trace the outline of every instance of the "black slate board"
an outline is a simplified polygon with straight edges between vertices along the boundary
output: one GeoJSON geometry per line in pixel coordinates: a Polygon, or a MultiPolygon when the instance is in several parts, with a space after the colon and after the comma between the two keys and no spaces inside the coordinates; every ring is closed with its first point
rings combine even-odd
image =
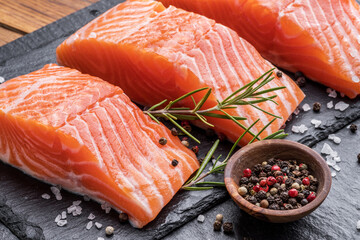
{"type": "MultiPolygon", "coordinates": [[[[290,134],[288,138],[308,145],[319,151],[324,140],[332,133],[338,131],[344,142],[336,149],[343,160],[339,165],[343,168],[334,179],[332,189],[328,198],[314,213],[294,223],[282,224],[270,224],[261,222],[249,216],[240,210],[229,198],[226,192],[222,189],[200,192],[179,192],[160,214],[157,219],[142,230],[132,228],[129,224],[122,225],[117,222],[117,214],[113,211],[109,214],[105,214],[97,203],[91,202],[82,202],[83,214],[77,217],[68,217],[68,226],[61,228],[56,226],[54,219],[58,214],[82,197],[63,191],[63,201],[56,201],[53,196],[50,200],[45,200],[40,197],[43,193],[50,193],[49,186],[34,179],[9,166],[0,163],[0,239],[95,239],[99,236],[104,236],[104,232],[96,229],[86,230],[87,217],[91,212],[97,216],[95,220],[105,225],[112,225],[117,229],[112,239],[155,239],[164,237],[168,239],[244,239],[353,239],[360,238],[360,234],[356,230],[356,222],[360,217],[360,205],[359,201],[360,189],[358,184],[348,184],[359,182],[360,166],[355,162],[360,134],[351,135],[345,127],[351,122],[357,120],[360,116],[360,103],[358,99],[352,100],[345,98],[340,100],[350,103],[351,107],[344,112],[329,110],[324,107],[328,101],[333,100],[327,97],[324,86],[308,82],[307,86],[303,89],[307,96],[304,102],[311,104],[316,101],[322,102],[323,106],[321,114],[316,114],[311,111],[306,113],[302,112],[296,116],[287,124],[286,131],[291,133],[290,129],[292,125],[305,124],[309,129],[304,135],[290,134]],[[234,222],[236,231],[232,236],[212,231],[212,225],[215,215],[220,212],[224,214],[226,220],[234,222]],[[314,129],[309,122],[313,117],[323,121],[323,126],[319,129],[314,129]],[[210,212],[205,213],[206,219],[204,223],[198,223],[194,217],[215,206],[210,212]],[[172,231],[188,222],[190,222],[176,231],[172,231]]],[[[101,13],[120,2],[112,0],[103,0],[4,46],[0,48],[0,75],[8,79],[27,73],[40,68],[47,63],[56,62],[55,49],[65,38],[101,13]]],[[[202,140],[201,151],[199,157],[203,156],[214,140],[206,137],[205,132],[196,128],[193,133],[202,140]]],[[[232,144],[226,142],[221,144],[216,154],[226,154],[232,144]]],[[[341,99],[335,99],[335,103],[341,99]]]]}

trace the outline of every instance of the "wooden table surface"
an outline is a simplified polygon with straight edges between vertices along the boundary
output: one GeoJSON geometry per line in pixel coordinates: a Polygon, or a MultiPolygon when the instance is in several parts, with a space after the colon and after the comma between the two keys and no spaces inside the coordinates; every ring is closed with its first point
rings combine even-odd
{"type": "Polygon", "coordinates": [[[50,23],[74,12],[89,5],[98,1],[99,0],[0,0],[0,46],[12,41],[26,34],[34,31],[50,23]]]}

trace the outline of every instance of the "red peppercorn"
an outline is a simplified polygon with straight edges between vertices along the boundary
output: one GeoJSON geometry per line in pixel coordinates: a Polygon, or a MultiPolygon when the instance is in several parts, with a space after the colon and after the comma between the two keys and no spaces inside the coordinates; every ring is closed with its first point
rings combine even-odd
{"type": "Polygon", "coordinates": [[[189,125],[190,125],[189,121],[185,120],[183,121],[181,121],[181,126],[183,127],[189,125]]]}
{"type": "Polygon", "coordinates": [[[265,186],[267,187],[265,189],[261,187],[260,186],[260,190],[267,192],[269,191],[269,186],[265,186]]]}
{"type": "Polygon", "coordinates": [[[243,171],[244,177],[248,177],[248,178],[252,175],[252,171],[248,168],[243,171]]]}
{"type": "Polygon", "coordinates": [[[277,182],[277,180],[273,177],[271,176],[267,178],[267,183],[270,187],[271,186],[277,182]]]}
{"type": "Polygon", "coordinates": [[[267,181],[264,179],[260,181],[260,186],[264,187],[265,185],[266,187],[267,181]]]}
{"type": "Polygon", "coordinates": [[[298,196],[298,191],[294,188],[293,188],[288,191],[288,195],[292,198],[294,198],[298,196]]]}
{"type": "Polygon", "coordinates": [[[316,197],[315,193],[313,192],[311,192],[306,199],[307,199],[308,203],[309,202],[313,201],[316,197]]]}
{"type": "Polygon", "coordinates": [[[283,180],[283,176],[277,176],[276,179],[277,183],[281,183],[279,184],[283,183],[284,179],[283,180]]]}
{"type": "Polygon", "coordinates": [[[275,165],[273,167],[272,165],[271,171],[280,171],[281,169],[279,166],[275,165]]]}
{"type": "Polygon", "coordinates": [[[258,185],[255,185],[253,188],[253,189],[255,192],[259,192],[261,189],[262,188],[258,185]]]}
{"type": "Polygon", "coordinates": [[[302,181],[303,184],[306,185],[310,185],[310,181],[308,177],[305,177],[302,181]]]}
{"type": "Polygon", "coordinates": [[[194,146],[193,145],[192,150],[195,154],[198,153],[199,149],[199,147],[198,146],[194,146]]]}

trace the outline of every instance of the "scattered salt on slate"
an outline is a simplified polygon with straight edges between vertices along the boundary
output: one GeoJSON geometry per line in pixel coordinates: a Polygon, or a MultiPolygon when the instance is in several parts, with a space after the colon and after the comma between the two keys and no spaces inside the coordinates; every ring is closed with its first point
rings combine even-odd
{"type": "Polygon", "coordinates": [[[89,230],[92,228],[93,224],[93,222],[91,221],[89,221],[86,226],[86,229],[89,230]]]}
{"type": "Polygon", "coordinates": [[[4,77],[0,76],[0,84],[4,82],[5,82],[5,81],[4,77]]]}
{"type": "Polygon", "coordinates": [[[59,188],[55,186],[51,186],[53,187],[50,187],[51,192],[52,192],[57,200],[62,200],[62,196],[59,188]]]}
{"type": "Polygon", "coordinates": [[[305,103],[302,107],[303,111],[307,112],[308,111],[311,109],[310,105],[306,103],[306,105],[305,103]]]}
{"type": "Polygon", "coordinates": [[[327,155],[326,158],[326,163],[334,169],[334,170],[339,172],[342,169],[336,163],[341,161],[340,157],[339,157],[337,152],[332,149],[329,144],[325,143],[324,144],[321,150],[321,153],[327,155]]]}
{"type": "Polygon", "coordinates": [[[313,119],[311,120],[311,124],[313,124],[315,128],[317,128],[321,125],[322,121],[321,120],[313,119]]]}
{"type": "Polygon", "coordinates": [[[57,216],[54,221],[56,222],[54,223],[58,223],[61,219],[61,215],[60,214],[58,215],[57,216]]]}
{"type": "Polygon", "coordinates": [[[57,223],[58,226],[61,227],[65,226],[67,224],[67,220],[59,220],[57,223]]]}
{"type": "Polygon", "coordinates": [[[73,214],[71,215],[76,216],[81,215],[82,211],[82,207],[78,205],[81,203],[81,200],[79,204],[79,201],[74,201],[72,206],[71,204],[71,206],[67,208],[67,213],[69,214],[73,214]]]}
{"type": "Polygon", "coordinates": [[[293,131],[291,132],[297,133],[301,133],[301,134],[305,133],[308,129],[304,124],[299,125],[301,126],[296,126],[294,125],[291,130],[293,131]]]}
{"type": "Polygon", "coordinates": [[[90,213],[88,217],[88,220],[94,220],[95,219],[95,215],[92,213],[90,213]]]}
{"type": "Polygon", "coordinates": [[[342,101],[341,101],[335,104],[335,110],[338,110],[343,111],[349,107],[349,104],[346,103],[342,101]]]}
{"type": "Polygon", "coordinates": [[[331,172],[331,176],[334,177],[336,177],[336,172],[331,172]]]}
{"type": "Polygon", "coordinates": [[[327,103],[327,107],[328,109],[332,109],[334,105],[333,102],[334,101],[331,101],[327,103]]]}
{"type": "Polygon", "coordinates": [[[102,228],[102,224],[98,222],[95,222],[95,226],[97,229],[101,229],[102,228]]]}
{"type": "Polygon", "coordinates": [[[198,222],[204,222],[205,218],[205,216],[203,215],[199,215],[197,219],[198,222]]]}
{"type": "Polygon", "coordinates": [[[330,134],[328,137],[328,139],[333,141],[334,143],[339,144],[341,143],[341,138],[338,137],[334,134],[330,134]]]}
{"type": "Polygon", "coordinates": [[[336,98],[337,96],[337,94],[335,90],[331,90],[328,95],[328,96],[332,98],[336,98]]]}
{"type": "Polygon", "coordinates": [[[47,200],[51,198],[51,196],[49,194],[45,193],[41,195],[42,198],[47,200]]]}

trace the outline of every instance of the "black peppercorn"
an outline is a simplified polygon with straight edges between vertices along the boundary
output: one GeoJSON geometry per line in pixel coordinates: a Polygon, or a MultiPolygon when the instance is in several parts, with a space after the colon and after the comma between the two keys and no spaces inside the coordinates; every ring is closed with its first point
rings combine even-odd
{"type": "Polygon", "coordinates": [[[262,171],[262,167],[261,164],[256,164],[253,168],[253,172],[257,174],[258,174],[262,171]]]}
{"type": "Polygon", "coordinates": [[[176,167],[178,164],[178,160],[174,159],[173,159],[171,163],[172,165],[172,166],[176,167]]]}
{"type": "Polygon", "coordinates": [[[309,175],[309,171],[305,169],[303,170],[301,170],[302,175],[304,176],[308,176],[309,175]]]}
{"type": "Polygon", "coordinates": [[[302,180],[298,179],[297,179],[294,181],[300,185],[302,184],[302,180]]]}
{"type": "Polygon", "coordinates": [[[298,201],[294,198],[289,198],[288,201],[288,203],[294,206],[296,206],[297,202],[298,201]]]}
{"type": "Polygon", "coordinates": [[[275,203],[279,205],[280,206],[284,205],[283,204],[283,202],[281,198],[279,197],[275,197],[275,203]]]}
{"type": "Polygon", "coordinates": [[[299,193],[297,197],[297,200],[300,201],[305,198],[305,195],[303,193],[299,193]]]}
{"type": "Polygon", "coordinates": [[[293,159],[288,161],[290,162],[289,163],[293,165],[297,165],[297,160],[293,159]]]}
{"type": "Polygon", "coordinates": [[[220,231],[221,229],[222,223],[219,221],[215,221],[213,225],[214,232],[215,231],[220,231]]]}
{"type": "Polygon", "coordinates": [[[282,172],[286,174],[290,173],[289,172],[289,171],[288,167],[285,167],[281,169],[282,172]]]}
{"type": "Polygon", "coordinates": [[[166,145],[167,141],[167,139],[163,137],[162,136],[159,140],[159,144],[162,145],[166,145]]]}
{"type": "Polygon", "coordinates": [[[268,198],[267,196],[267,200],[269,204],[271,204],[275,203],[275,198],[273,196],[269,196],[268,198]]]}
{"type": "Polygon", "coordinates": [[[297,71],[297,73],[296,71],[294,75],[295,79],[296,79],[300,77],[303,77],[304,76],[302,72],[301,71],[297,71]]]}
{"type": "Polygon", "coordinates": [[[233,232],[233,224],[229,222],[225,222],[223,225],[223,229],[224,233],[228,234],[233,232]]]}
{"type": "Polygon", "coordinates": [[[172,128],[171,131],[172,135],[174,136],[178,136],[178,132],[176,128],[172,128]]]}
{"type": "Polygon", "coordinates": [[[274,165],[275,163],[275,159],[273,158],[270,159],[266,162],[270,165],[274,165]]]}
{"type": "Polygon", "coordinates": [[[276,73],[277,77],[281,78],[282,76],[282,72],[281,71],[277,71],[276,73]]]}
{"type": "Polygon", "coordinates": [[[254,184],[250,183],[249,184],[248,182],[247,187],[249,191],[254,187],[254,184]]]}
{"type": "Polygon", "coordinates": [[[185,126],[181,126],[188,132],[191,132],[192,130],[192,129],[191,125],[183,125],[185,126]]]}
{"type": "Polygon", "coordinates": [[[358,162],[359,164],[360,162],[360,152],[357,156],[358,162]]]}
{"type": "Polygon", "coordinates": [[[306,199],[308,196],[309,194],[310,196],[310,191],[308,190],[304,190],[303,193],[306,199]]]}
{"type": "Polygon", "coordinates": [[[272,166],[268,164],[264,167],[264,171],[267,173],[272,171],[271,170],[272,166]]]}
{"type": "Polygon", "coordinates": [[[306,85],[306,81],[305,77],[298,77],[295,81],[295,82],[298,86],[302,88],[303,87],[306,85]]]}
{"type": "Polygon", "coordinates": [[[351,124],[350,126],[350,130],[353,134],[354,133],[357,131],[357,125],[353,124],[351,124]]]}
{"type": "Polygon", "coordinates": [[[300,205],[306,206],[304,205],[308,204],[308,202],[306,198],[302,199],[300,203],[302,204],[300,205]]]}
{"type": "Polygon", "coordinates": [[[280,208],[278,204],[275,203],[268,206],[270,207],[267,208],[274,210],[279,210],[280,208]]]}
{"type": "Polygon", "coordinates": [[[267,196],[266,197],[266,192],[262,190],[261,190],[254,196],[257,198],[261,200],[265,199],[267,196]]]}
{"type": "Polygon", "coordinates": [[[310,180],[310,184],[316,186],[318,185],[318,181],[315,177],[314,179],[310,180]]]}
{"type": "Polygon", "coordinates": [[[259,179],[257,177],[253,176],[252,175],[249,179],[250,182],[254,184],[258,183],[259,181],[259,179]]]}
{"type": "Polygon", "coordinates": [[[286,179],[285,184],[287,187],[291,186],[293,184],[293,180],[291,178],[287,178],[289,179],[286,179]]]}
{"type": "Polygon", "coordinates": [[[120,223],[124,223],[128,221],[128,215],[125,213],[120,213],[119,215],[119,219],[120,223]]]}
{"type": "Polygon", "coordinates": [[[280,188],[280,184],[278,183],[276,183],[272,186],[275,188],[279,189],[280,188]]]}
{"type": "Polygon", "coordinates": [[[249,181],[250,180],[246,177],[242,177],[240,180],[240,184],[247,184],[249,181]]]}
{"type": "Polygon", "coordinates": [[[322,105],[318,102],[315,102],[313,105],[313,111],[316,112],[320,112],[321,106],[322,105]]]}
{"type": "Polygon", "coordinates": [[[309,187],[310,191],[316,192],[317,188],[316,186],[312,185],[309,187]]]}
{"type": "Polygon", "coordinates": [[[298,170],[294,170],[292,173],[295,175],[293,176],[299,177],[303,174],[299,171],[298,170]]]}
{"type": "Polygon", "coordinates": [[[253,196],[249,197],[248,201],[253,204],[256,204],[257,203],[257,199],[253,196]]]}
{"type": "Polygon", "coordinates": [[[285,210],[289,210],[293,209],[293,206],[290,204],[285,204],[285,208],[284,206],[285,210]]]}
{"type": "Polygon", "coordinates": [[[280,194],[280,198],[285,202],[289,199],[288,193],[289,192],[285,191],[280,194]]]}
{"type": "Polygon", "coordinates": [[[268,175],[264,172],[260,172],[259,177],[266,177],[268,175]]]}

